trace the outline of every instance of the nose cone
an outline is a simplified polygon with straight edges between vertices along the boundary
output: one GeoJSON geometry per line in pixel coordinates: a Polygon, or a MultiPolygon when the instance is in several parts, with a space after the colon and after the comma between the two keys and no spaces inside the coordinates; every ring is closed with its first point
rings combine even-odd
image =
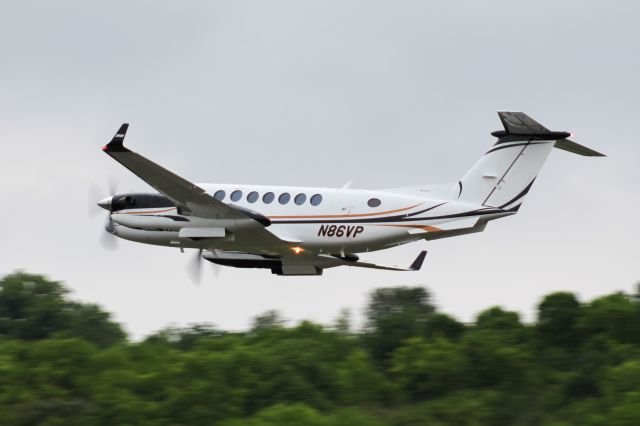
{"type": "Polygon", "coordinates": [[[112,208],[111,204],[112,198],[111,196],[101,200],[97,203],[100,207],[111,212],[112,208]]]}

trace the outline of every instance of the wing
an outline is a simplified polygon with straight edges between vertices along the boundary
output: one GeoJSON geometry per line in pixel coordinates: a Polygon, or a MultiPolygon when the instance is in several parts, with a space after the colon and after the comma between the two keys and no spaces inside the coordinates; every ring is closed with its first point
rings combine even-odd
{"type": "Polygon", "coordinates": [[[408,268],[403,268],[395,266],[388,266],[359,261],[357,256],[345,257],[323,254],[306,254],[277,257],[270,257],[253,253],[210,251],[203,254],[204,258],[214,263],[241,268],[260,268],[271,269],[272,273],[279,275],[322,275],[323,269],[341,266],[349,266],[396,271],[416,271],[420,269],[427,253],[426,251],[422,251],[408,268]]]}
{"type": "Polygon", "coordinates": [[[185,213],[204,218],[229,221],[233,225],[237,240],[243,239],[242,244],[246,244],[259,252],[278,253],[290,253],[289,242],[280,239],[265,228],[269,223],[267,218],[249,210],[237,208],[226,204],[209,195],[205,190],[142,156],[126,148],[123,143],[129,125],[125,123],[120,128],[113,138],[102,150],[152,187],[169,198],[182,209],[185,213]]]}
{"type": "Polygon", "coordinates": [[[155,189],[169,198],[187,212],[199,217],[215,219],[246,219],[246,215],[230,206],[210,196],[201,188],[125,147],[123,143],[128,127],[128,123],[124,123],[113,138],[102,150],[155,189]]]}
{"type": "Polygon", "coordinates": [[[394,265],[382,265],[364,261],[360,261],[357,257],[354,259],[350,259],[336,256],[320,254],[314,256],[317,260],[317,264],[321,267],[346,266],[369,268],[396,271],[415,271],[420,270],[425,259],[427,251],[421,251],[409,267],[402,267],[394,265]]]}

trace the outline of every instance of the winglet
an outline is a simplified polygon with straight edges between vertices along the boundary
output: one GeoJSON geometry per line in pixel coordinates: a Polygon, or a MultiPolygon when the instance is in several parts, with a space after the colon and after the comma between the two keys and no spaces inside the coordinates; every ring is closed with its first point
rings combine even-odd
{"type": "Polygon", "coordinates": [[[102,150],[106,152],[126,152],[129,150],[123,146],[123,142],[127,132],[129,124],[124,122],[119,129],[110,142],[106,145],[102,147],[102,150]]]}
{"type": "Polygon", "coordinates": [[[409,268],[409,270],[414,271],[420,270],[425,259],[427,252],[428,251],[421,251],[409,268]]]}

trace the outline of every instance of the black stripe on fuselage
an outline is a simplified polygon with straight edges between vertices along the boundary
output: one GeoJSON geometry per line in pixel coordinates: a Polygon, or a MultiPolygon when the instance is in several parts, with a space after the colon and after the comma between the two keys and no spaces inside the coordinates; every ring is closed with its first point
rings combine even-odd
{"type": "Polygon", "coordinates": [[[534,178],[521,192],[512,199],[509,201],[498,207],[499,208],[503,209],[510,204],[511,204],[525,196],[529,191],[533,184],[536,178],[534,178]]]}
{"type": "Polygon", "coordinates": [[[515,134],[502,130],[498,131],[492,132],[492,135],[498,137],[498,141],[494,145],[517,141],[534,140],[553,141],[563,139],[570,137],[570,133],[566,132],[550,131],[540,134],[536,133],[528,134],[515,134]]]}
{"type": "Polygon", "coordinates": [[[379,223],[402,222],[412,222],[430,220],[454,218],[477,216],[506,212],[505,210],[497,208],[487,207],[488,208],[479,209],[467,212],[437,216],[421,217],[407,217],[407,215],[397,216],[392,216],[381,218],[352,219],[328,220],[275,220],[271,222],[274,224],[325,224],[348,223],[379,223]]]}
{"type": "Polygon", "coordinates": [[[402,215],[405,217],[409,217],[417,215],[434,209],[443,205],[447,203],[448,202],[443,202],[441,203],[436,205],[429,208],[418,211],[417,212],[409,213],[405,215],[402,215]]]}
{"type": "Polygon", "coordinates": [[[544,144],[545,143],[552,142],[550,141],[544,141],[540,142],[530,141],[532,142],[515,143],[517,144],[507,145],[502,145],[496,146],[485,153],[485,155],[496,151],[499,150],[507,148],[523,146],[528,145],[544,144]]]}
{"type": "Polygon", "coordinates": [[[422,220],[420,219],[407,219],[413,216],[432,210],[447,203],[448,202],[444,202],[425,209],[415,212],[402,215],[397,215],[378,218],[350,219],[309,220],[272,220],[272,223],[279,224],[321,223],[367,223],[386,222],[409,221],[422,220]]]}
{"type": "Polygon", "coordinates": [[[168,215],[149,215],[142,214],[138,215],[134,215],[136,216],[147,217],[151,216],[152,217],[157,217],[168,218],[174,221],[190,222],[191,221],[187,218],[182,216],[168,215]]]}

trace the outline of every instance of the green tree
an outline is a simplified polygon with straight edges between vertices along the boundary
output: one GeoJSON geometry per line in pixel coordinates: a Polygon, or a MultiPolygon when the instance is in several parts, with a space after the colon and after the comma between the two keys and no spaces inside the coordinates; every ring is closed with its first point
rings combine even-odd
{"type": "Polygon", "coordinates": [[[382,372],[377,369],[373,361],[368,353],[361,349],[355,349],[348,354],[345,358],[337,363],[335,369],[337,393],[337,402],[342,405],[373,405],[385,402],[392,402],[397,399],[397,394],[395,386],[389,382],[382,372]]]}
{"type": "Polygon", "coordinates": [[[538,316],[536,330],[539,337],[540,344],[544,346],[556,346],[568,348],[575,347],[581,340],[576,328],[581,312],[581,306],[574,294],[565,292],[556,292],[545,297],[538,307],[538,316]]]}
{"type": "Polygon", "coordinates": [[[429,426],[498,424],[564,426],[577,424],[591,426],[640,424],[640,299],[620,293],[603,296],[582,305],[572,293],[552,293],[539,304],[537,323],[523,325],[518,314],[495,306],[480,313],[474,324],[463,324],[443,313],[434,312],[426,289],[404,287],[374,291],[368,306],[365,331],[350,331],[346,314],[329,328],[306,321],[294,326],[286,325],[274,310],[258,317],[248,332],[226,332],[206,323],[162,330],[139,342],[128,342],[120,327],[99,306],[73,301],[62,284],[37,275],[18,273],[0,279],[0,426],[113,425],[170,426],[179,425],[208,426],[298,426],[429,426]]]}
{"type": "Polygon", "coordinates": [[[429,316],[425,324],[423,334],[428,339],[432,339],[440,337],[452,340],[457,340],[462,336],[465,331],[465,325],[447,314],[436,312],[429,316]]]}
{"type": "Polygon", "coordinates": [[[578,323],[581,333],[591,336],[599,335],[618,342],[640,344],[640,304],[622,292],[594,299],[582,309],[582,314],[578,323]]]}
{"type": "Polygon", "coordinates": [[[494,307],[480,313],[476,320],[476,325],[478,329],[489,330],[500,332],[517,332],[521,331],[523,326],[520,320],[518,313],[503,310],[501,307],[494,307]]]}
{"type": "Polygon", "coordinates": [[[0,281],[0,336],[29,340],[42,339],[56,335],[62,335],[81,338],[91,342],[101,347],[124,341],[126,336],[121,327],[110,319],[110,314],[103,311],[96,305],[69,301],[67,297],[69,292],[59,282],[47,280],[46,277],[19,272],[5,277],[0,281]]]}
{"type": "Polygon", "coordinates": [[[285,327],[286,321],[278,311],[274,310],[268,310],[262,314],[257,316],[253,320],[253,322],[251,330],[254,332],[258,332],[271,329],[285,327]]]}
{"type": "Polygon", "coordinates": [[[640,358],[636,358],[625,362],[608,370],[603,380],[603,387],[605,399],[608,409],[606,415],[607,425],[626,426],[636,425],[640,424],[640,358]]]}
{"type": "Polygon", "coordinates": [[[251,418],[236,419],[228,420],[222,423],[221,426],[343,426],[347,425],[352,426],[384,426],[381,422],[373,417],[368,415],[360,410],[352,408],[340,410],[331,414],[323,414],[312,408],[303,404],[277,404],[261,411],[251,418]]]}
{"type": "Polygon", "coordinates": [[[426,289],[422,287],[397,287],[378,289],[372,293],[366,312],[367,320],[366,325],[367,343],[374,357],[378,360],[386,360],[394,350],[402,345],[410,337],[423,335],[428,320],[434,311],[434,307],[430,302],[430,297],[426,289]]]}
{"type": "Polygon", "coordinates": [[[2,394],[1,400],[4,407],[11,407],[6,413],[5,423],[13,425],[56,424],[82,425],[92,423],[91,419],[95,409],[91,397],[93,385],[93,376],[99,368],[106,367],[93,363],[97,348],[90,343],[77,339],[50,339],[24,342],[13,351],[13,367],[9,377],[12,387],[2,394]]]}
{"type": "Polygon", "coordinates": [[[67,318],[64,312],[65,304],[65,297],[68,292],[59,282],[50,281],[41,276],[28,274],[19,272],[5,277],[0,281],[0,335],[28,340],[45,338],[57,331],[65,329],[68,325],[67,318]]]}
{"type": "Polygon", "coordinates": [[[351,326],[352,322],[351,315],[351,311],[346,308],[340,310],[339,314],[334,323],[334,328],[339,334],[347,335],[351,333],[351,326]]]}
{"type": "Polygon", "coordinates": [[[417,400],[442,395],[457,389],[464,387],[469,367],[465,358],[457,345],[447,340],[440,338],[428,343],[422,337],[416,337],[408,340],[405,344],[394,352],[392,361],[391,372],[401,386],[413,400],[417,400]]]}

